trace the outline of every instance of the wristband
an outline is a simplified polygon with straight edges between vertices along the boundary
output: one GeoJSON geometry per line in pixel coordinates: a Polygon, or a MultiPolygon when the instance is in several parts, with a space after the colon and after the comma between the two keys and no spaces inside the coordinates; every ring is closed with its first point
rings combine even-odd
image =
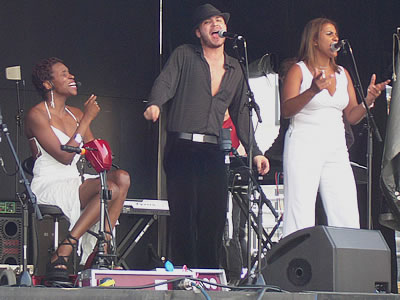
{"type": "Polygon", "coordinates": [[[75,142],[78,142],[76,143],[81,144],[83,140],[82,136],[80,135],[82,134],[77,133],[74,138],[75,142]]]}
{"type": "MultiPolygon", "coordinates": [[[[366,107],[363,101],[362,103],[361,103],[364,109],[366,109],[366,107]]],[[[370,104],[372,105],[369,105],[368,109],[369,107],[369,109],[373,107],[374,105],[374,103],[370,104]]]]}

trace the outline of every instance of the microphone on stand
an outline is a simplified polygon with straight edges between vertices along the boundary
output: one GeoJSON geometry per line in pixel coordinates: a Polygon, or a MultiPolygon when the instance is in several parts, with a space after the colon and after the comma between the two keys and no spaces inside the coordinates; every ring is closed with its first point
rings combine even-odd
{"type": "Polygon", "coordinates": [[[243,36],[239,35],[234,33],[228,32],[227,31],[222,29],[223,30],[218,31],[218,33],[219,37],[224,38],[224,37],[229,39],[244,40],[243,36]]]}
{"type": "Polygon", "coordinates": [[[84,155],[86,151],[86,149],[84,148],[77,147],[66,145],[61,145],[61,150],[71,153],[76,153],[82,155],[84,155]]]}
{"type": "Polygon", "coordinates": [[[77,87],[81,87],[82,85],[82,83],[78,81],[75,82],[77,87]]]}
{"type": "Polygon", "coordinates": [[[346,41],[344,40],[340,40],[340,41],[336,43],[332,43],[330,46],[331,51],[333,52],[337,52],[345,45],[346,41]]]}
{"type": "Polygon", "coordinates": [[[83,148],[77,147],[66,145],[61,145],[61,150],[71,153],[76,153],[81,155],[85,155],[87,152],[88,151],[97,151],[99,150],[89,147],[81,147],[83,148]]]}

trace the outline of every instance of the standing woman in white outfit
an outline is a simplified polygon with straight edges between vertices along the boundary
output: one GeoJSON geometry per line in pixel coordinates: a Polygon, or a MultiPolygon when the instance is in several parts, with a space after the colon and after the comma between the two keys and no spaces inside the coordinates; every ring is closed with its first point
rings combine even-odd
{"type": "MultiPolygon", "coordinates": [[[[285,79],[281,101],[282,116],[290,119],[290,125],[285,137],[284,156],[284,162],[285,203],[283,232],[284,236],[301,229],[315,225],[315,204],[317,192],[321,195],[329,226],[359,228],[359,219],[356,188],[346,145],[343,117],[351,124],[356,124],[365,117],[366,110],[363,104],[358,104],[352,81],[347,70],[335,63],[337,52],[331,50],[331,45],[339,41],[337,26],[333,21],[323,18],[317,18],[309,22],[303,31],[298,58],[298,63],[291,67],[285,79]]],[[[376,75],[372,74],[365,103],[371,106],[389,81],[375,84],[376,75]]]]}

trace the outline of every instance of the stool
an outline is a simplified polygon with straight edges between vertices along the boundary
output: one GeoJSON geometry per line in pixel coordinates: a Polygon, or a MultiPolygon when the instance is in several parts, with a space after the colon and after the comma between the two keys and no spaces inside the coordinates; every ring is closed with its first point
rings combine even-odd
{"type": "MultiPolygon", "coordinates": [[[[43,217],[44,216],[49,216],[53,218],[54,224],[54,230],[53,251],[57,250],[59,242],[59,220],[65,216],[60,207],[56,206],[57,205],[38,204],[39,209],[43,217]]],[[[29,157],[22,162],[22,167],[25,172],[33,177],[34,157],[29,157]]],[[[73,251],[73,258],[72,262],[73,266],[73,273],[76,274],[76,266],[77,256],[76,249],[77,245],[75,245],[73,251]]],[[[38,253],[37,240],[36,242],[36,250],[35,248],[36,255],[35,260],[37,259],[38,253]]]]}
{"type": "Polygon", "coordinates": [[[54,205],[49,205],[39,204],[39,209],[42,215],[43,216],[48,215],[52,217],[54,222],[54,241],[53,246],[54,251],[57,250],[58,246],[59,234],[59,219],[64,216],[63,212],[62,211],[58,206],[54,205]]]}
{"type": "MultiPolygon", "coordinates": [[[[61,218],[65,217],[60,207],[56,206],[57,205],[38,204],[39,209],[43,217],[44,216],[49,216],[53,218],[54,224],[54,228],[53,251],[56,251],[58,247],[59,241],[59,222],[61,218]]],[[[76,274],[77,268],[76,264],[77,260],[77,254],[76,249],[77,245],[74,245],[72,253],[73,253],[72,260],[73,275],[74,274],[76,274]]]]}

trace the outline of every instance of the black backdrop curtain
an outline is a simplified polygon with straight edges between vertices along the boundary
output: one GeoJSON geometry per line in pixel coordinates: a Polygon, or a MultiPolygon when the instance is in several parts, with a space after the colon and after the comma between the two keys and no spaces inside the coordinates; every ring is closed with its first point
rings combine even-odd
{"type": "MultiPolygon", "coordinates": [[[[94,135],[109,140],[118,164],[132,175],[132,185],[128,197],[156,198],[157,189],[157,128],[143,120],[144,103],[154,79],[159,71],[159,0],[91,0],[43,1],[2,1],[0,5],[0,74],[8,66],[21,65],[26,86],[22,95],[23,109],[27,110],[40,100],[30,81],[31,67],[41,58],[55,56],[62,58],[83,84],[79,96],[71,100],[71,104],[81,106],[86,98],[93,92],[97,94],[103,110],[93,124],[94,135]]],[[[301,33],[306,23],[313,18],[323,16],[330,18],[338,23],[340,36],[351,41],[363,85],[366,90],[371,73],[376,73],[379,81],[390,78],[392,36],[399,24],[400,1],[396,0],[324,0],[229,0],[211,1],[183,0],[163,0],[163,62],[178,44],[195,41],[192,31],[191,15],[195,7],[206,2],[212,3],[221,10],[231,12],[231,19],[228,25],[229,30],[245,36],[248,46],[250,63],[267,53],[274,54],[279,61],[296,55],[301,33]]],[[[0,76],[0,104],[3,115],[3,121],[7,123],[14,143],[19,136],[19,147],[21,160],[29,155],[27,143],[16,122],[17,110],[15,83],[0,76]]],[[[381,194],[378,183],[383,145],[374,142],[374,193],[373,210],[375,219],[381,208],[381,194]]],[[[351,159],[365,166],[366,134],[363,122],[354,128],[356,139],[351,151],[351,159]]],[[[13,199],[15,194],[15,177],[6,175],[0,170],[0,200],[13,199]]],[[[378,127],[384,137],[386,122],[386,102],[382,97],[373,110],[378,127]]],[[[0,153],[9,172],[14,170],[13,159],[4,140],[0,144],[0,153]]],[[[339,62],[349,69],[349,64],[345,57],[340,57],[339,62]]],[[[231,45],[228,41],[226,50],[231,53],[231,45]]]]}

